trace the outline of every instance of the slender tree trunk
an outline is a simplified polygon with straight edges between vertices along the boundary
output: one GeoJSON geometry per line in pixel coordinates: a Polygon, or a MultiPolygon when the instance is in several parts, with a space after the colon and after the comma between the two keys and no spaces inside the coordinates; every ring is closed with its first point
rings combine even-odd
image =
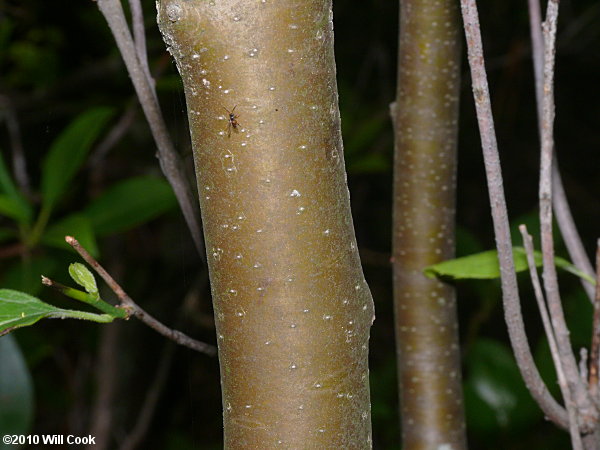
{"type": "Polygon", "coordinates": [[[351,216],[345,175],[335,76],[331,0],[219,0],[160,0],[158,6],[161,31],[182,75],[193,144],[217,329],[223,394],[225,449],[314,448],[371,448],[371,435],[367,356],[369,331],[374,316],[371,296],[360,266],[351,216]]]}
{"type": "Polygon", "coordinates": [[[397,101],[393,110],[396,138],[395,152],[393,260],[395,311],[403,443],[403,449],[466,448],[462,399],[460,361],[454,289],[443,283],[423,276],[423,267],[454,257],[455,169],[460,63],[460,34],[458,26],[458,3],[450,0],[400,0],[400,35],[397,101]]]}

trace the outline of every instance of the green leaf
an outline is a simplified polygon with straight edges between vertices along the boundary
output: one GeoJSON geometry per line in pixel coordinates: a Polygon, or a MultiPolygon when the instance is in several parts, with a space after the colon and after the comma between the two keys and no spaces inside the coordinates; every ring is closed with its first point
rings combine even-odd
{"type": "Polygon", "coordinates": [[[511,352],[509,348],[502,343],[489,339],[479,339],[473,345],[466,357],[465,402],[469,430],[480,433],[499,432],[503,430],[526,427],[539,418],[541,413],[532,399],[524,384],[511,352]]]}
{"type": "MultiPolygon", "coordinates": [[[[498,259],[496,250],[491,250],[447,261],[424,268],[424,274],[430,278],[448,278],[457,280],[464,279],[494,279],[500,277],[500,273],[498,259]]],[[[554,260],[556,266],[560,268],[595,284],[595,280],[579,270],[573,265],[565,259],[556,256],[554,260]]],[[[520,272],[528,270],[526,255],[525,250],[521,247],[513,247],[513,258],[516,272],[520,272]]],[[[537,268],[542,266],[542,253],[537,250],[534,254],[534,258],[537,268]]]]}
{"type": "Polygon", "coordinates": [[[24,204],[12,198],[7,195],[0,194],[0,216],[3,215],[9,217],[22,223],[29,223],[31,216],[31,209],[24,208],[24,204]]]}
{"type": "Polygon", "coordinates": [[[11,177],[8,169],[1,152],[0,155],[0,192],[9,195],[11,198],[18,194],[18,190],[15,185],[11,177]]]}
{"type": "Polygon", "coordinates": [[[20,350],[13,336],[5,336],[0,338],[0,393],[0,432],[2,436],[15,434],[19,435],[28,433],[32,424],[34,407],[33,396],[33,385],[30,373],[20,350]]]}
{"type": "Polygon", "coordinates": [[[80,243],[90,254],[96,258],[100,255],[93,227],[89,218],[82,214],[74,214],[66,217],[48,227],[41,239],[42,243],[57,248],[73,251],[72,247],[65,241],[65,236],[74,236],[80,243]]]}
{"type": "Polygon", "coordinates": [[[85,213],[90,219],[95,230],[98,235],[106,235],[124,231],[152,219],[177,205],[176,199],[170,186],[164,179],[147,176],[140,176],[123,181],[111,187],[85,209],[85,213]]]}
{"type": "Polygon", "coordinates": [[[85,289],[87,293],[94,295],[98,295],[98,290],[95,278],[91,271],[84,265],[80,263],[71,263],[68,270],[71,277],[74,281],[85,289]]]}
{"type": "Polygon", "coordinates": [[[63,319],[68,318],[89,320],[97,322],[107,323],[113,320],[112,316],[105,314],[101,315],[82,311],[70,310],[55,307],[25,293],[8,289],[0,289],[0,336],[8,333],[18,328],[32,325],[40,320],[44,318],[58,318],[63,319]]]}
{"type": "Polygon", "coordinates": [[[47,208],[52,208],[61,197],[85,159],[93,143],[113,114],[113,109],[101,107],[89,110],[80,115],[72,122],[67,127],[54,141],[43,163],[42,171],[41,190],[43,198],[43,205],[47,208]]]}
{"type": "Polygon", "coordinates": [[[33,215],[33,211],[31,206],[24,196],[19,192],[12,179],[7,168],[4,159],[0,153],[0,213],[12,218],[22,223],[30,223],[33,215]]]}

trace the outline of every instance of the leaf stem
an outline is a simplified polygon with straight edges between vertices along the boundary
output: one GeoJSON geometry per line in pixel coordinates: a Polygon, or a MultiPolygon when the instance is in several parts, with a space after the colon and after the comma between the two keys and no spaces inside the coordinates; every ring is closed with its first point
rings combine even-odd
{"type": "Polygon", "coordinates": [[[35,246],[39,241],[48,223],[52,210],[51,204],[45,203],[42,207],[35,223],[29,235],[26,240],[26,245],[31,248],[35,246]]]}
{"type": "Polygon", "coordinates": [[[131,313],[130,309],[121,307],[116,307],[106,302],[99,297],[87,293],[82,291],[62,284],[43,276],[42,277],[42,283],[47,286],[55,289],[64,295],[90,305],[107,314],[115,318],[128,319],[131,313]]]}
{"type": "Polygon", "coordinates": [[[60,318],[58,319],[71,318],[85,320],[101,323],[109,323],[113,321],[115,317],[108,314],[100,314],[92,313],[81,311],[65,309],[60,312],[53,313],[46,316],[49,318],[60,318]]]}
{"type": "Polygon", "coordinates": [[[180,344],[202,353],[212,356],[216,354],[216,347],[196,340],[179,331],[171,329],[160,322],[149,314],[133,301],[123,289],[112,277],[81,245],[74,237],[66,236],[65,239],[68,244],[72,246],[87,263],[101,276],[111,289],[117,296],[123,306],[130,309],[132,314],[147,325],[164,336],[180,344]]]}

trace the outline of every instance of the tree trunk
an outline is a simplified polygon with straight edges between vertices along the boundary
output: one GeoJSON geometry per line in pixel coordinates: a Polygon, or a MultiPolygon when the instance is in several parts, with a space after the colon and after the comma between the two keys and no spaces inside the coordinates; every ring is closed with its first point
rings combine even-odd
{"type": "Polygon", "coordinates": [[[450,0],[401,0],[400,5],[400,35],[397,101],[393,111],[396,132],[394,187],[393,261],[396,334],[403,442],[403,449],[466,448],[455,296],[453,288],[439,281],[426,278],[423,274],[424,267],[454,257],[455,169],[460,63],[460,32],[458,26],[458,3],[450,0]]]}
{"type": "Polygon", "coordinates": [[[372,299],[361,269],[352,222],[344,167],[334,63],[331,0],[246,1],[162,0],[158,4],[160,29],[183,78],[194,152],[218,337],[226,449],[311,448],[371,448],[371,433],[367,359],[369,330],[374,317],[372,299]]]}

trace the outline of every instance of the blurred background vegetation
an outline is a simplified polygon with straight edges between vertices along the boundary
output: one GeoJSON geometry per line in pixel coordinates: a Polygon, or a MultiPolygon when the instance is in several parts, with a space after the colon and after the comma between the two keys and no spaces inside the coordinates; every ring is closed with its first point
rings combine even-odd
{"type": "MultiPolygon", "coordinates": [[[[46,152],[66,126],[90,108],[110,107],[114,114],[93,145],[88,159],[53,212],[50,225],[89,209],[116,186],[134,177],[156,180],[161,176],[153,142],[114,42],[95,4],[90,1],[3,0],[0,5],[0,149],[7,166],[12,169],[14,141],[9,132],[10,116],[19,126],[31,189],[23,194],[37,205],[46,152]],[[125,114],[124,136],[103,155],[99,145],[125,114]]],[[[217,449],[223,447],[218,360],[175,346],[134,320],[118,324],[102,325],[72,321],[47,321],[14,334],[30,372],[33,388],[33,433],[86,435],[95,431],[108,439],[108,449],[132,444],[132,431],[142,418],[148,429],[138,448],[177,449],[217,449]],[[148,406],[147,394],[155,395],[156,407],[148,406]],[[111,417],[110,427],[101,428],[106,414],[111,417]]],[[[390,263],[391,198],[393,145],[389,106],[395,96],[398,6],[397,2],[334,0],[337,72],[346,158],[355,224],[365,272],[376,303],[377,319],[372,329],[371,362],[374,444],[375,449],[399,449],[399,436],[390,263]]],[[[138,192],[139,200],[159,188],[162,203],[106,229],[92,222],[90,239],[97,244],[100,260],[140,305],[162,320],[199,339],[215,343],[208,276],[173,198],[154,183],[138,192]]],[[[510,352],[497,282],[457,283],[469,440],[471,449],[563,449],[569,446],[567,435],[545,422],[524,388],[510,352]]],[[[556,85],[557,108],[556,143],[565,186],[577,224],[591,255],[598,234],[600,147],[600,4],[594,0],[562,1],[559,26],[556,85]]],[[[526,4],[525,0],[489,0],[480,4],[485,51],[512,227],[525,222],[533,232],[537,219],[538,140],[526,4]]],[[[458,180],[458,256],[492,248],[494,242],[467,66],[463,63],[458,180]]],[[[38,283],[40,272],[67,284],[67,264],[78,259],[74,253],[42,239],[24,257],[13,218],[0,216],[0,287],[19,288],[65,308],[71,305],[38,283]]],[[[191,152],[181,83],[156,27],[154,1],[144,1],[150,59],[164,113],[177,147],[188,161],[193,178],[191,152]]],[[[562,274],[561,287],[575,348],[588,345],[591,332],[591,309],[576,278],[562,274]]],[[[527,277],[521,276],[523,308],[535,356],[551,387],[557,386],[527,277]]],[[[28,405],[26,374],[21,404],[28,405]]],[[[3,358],[2,390],[9,367],[3,358]]],[[[0,349],[15,356],[6,339],[0,349]]],[[[16,357],[13,373],[23,373],[16,357]]],[[[8,419],[0,414],[0,427],[6,427],[8,419]]]]}

